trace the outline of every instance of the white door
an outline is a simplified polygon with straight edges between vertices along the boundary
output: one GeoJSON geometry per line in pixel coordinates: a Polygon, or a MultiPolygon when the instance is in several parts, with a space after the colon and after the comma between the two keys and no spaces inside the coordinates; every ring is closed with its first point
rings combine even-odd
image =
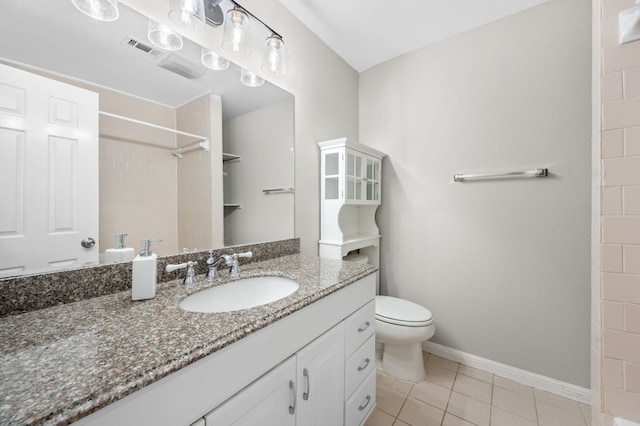
{"type": "Polygon", "coordinates": [[[0,277],[64,269],[98,263],[98,94],[0,64],[0,277]],[[91,247],[82,247],[81,241],[92,237],[97,242],[91,247]]]}
{"type": "Polygon", "coordinates": [[[307,426],[343,425],[344,397],[345,338],[344,323],[341,323],[320,337],[298,352],[297,356],[298,368],[298,403],[297,424],[307,426]]]}
{"type": "Polygon", "coordinates": [[[295,426],[296,398],[295,381],[296,363],[295,355],[250,385],[235,396],[205,416],[206,426],[295,426]]]}

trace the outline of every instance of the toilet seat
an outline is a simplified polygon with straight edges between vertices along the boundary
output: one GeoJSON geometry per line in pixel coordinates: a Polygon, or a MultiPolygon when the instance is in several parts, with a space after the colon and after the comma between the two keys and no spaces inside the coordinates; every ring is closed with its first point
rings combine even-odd
{"type": "Polygon", "coordinates": [[[431,325],[433,321],[432,313],[424,307],[409,301],[394,297],[384,296],[376,296],[375,306],[375,314],[376,320],[390,324],[408,327],[423,327],[431,325]]]}

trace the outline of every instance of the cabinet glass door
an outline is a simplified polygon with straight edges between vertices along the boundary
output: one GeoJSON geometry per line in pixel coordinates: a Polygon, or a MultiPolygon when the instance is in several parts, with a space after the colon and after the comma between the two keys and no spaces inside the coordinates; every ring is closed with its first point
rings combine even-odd
{"type": "Polygon", "coordinates": [[[331,153],[325,155],[325,168],[324,172],[325,178],[325,191],[324,195],[325,199],[339,199],[339,167],[340,153],[331,153]]]}
{"type": "Polygon", "coordinates": [[[380,184],[380,160],[373,158],[366,158],[366,174],[365,178],[366,182],[366,201],[378,201],[380,197],[379,198],[380,184]]]}
{"type": "Polygon", "coordinates": [[[347,151],[346,157],[346,199],[349,201],[357,201],[362,200],[362,182],[363,160],[360,156],[353,152],[347,151]]]}

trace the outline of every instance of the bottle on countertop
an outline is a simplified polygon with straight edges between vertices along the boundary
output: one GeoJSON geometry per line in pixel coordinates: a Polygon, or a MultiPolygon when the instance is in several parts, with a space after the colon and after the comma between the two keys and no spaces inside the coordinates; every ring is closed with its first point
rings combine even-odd
{"type": "Polygon", "coordinates": [[[114,248],[105,250],[105,263],[114,263],[128,261],[132,261],[135,256],[135,250],[132,248],[127,248],[125,242],[125,237],[129,234],[121,233],[115,235],[115,244],[114,248]]]}
{"type": "Polygon", "coordinates": [[[151,243],[162,241],[155,239],[145,239],[141,241],[141,249],[140,254],[133,259],[132,266],[132,300],[143,300],[155,297],[157,281],[157,255],[151,251],[151,243]]]}

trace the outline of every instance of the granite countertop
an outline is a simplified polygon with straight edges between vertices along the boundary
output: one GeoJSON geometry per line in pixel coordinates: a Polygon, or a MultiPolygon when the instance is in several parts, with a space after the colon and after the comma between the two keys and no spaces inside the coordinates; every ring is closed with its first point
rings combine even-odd
{"type": "Polygon", "coordinates": [[[231,281],[225,277],[208,282],[201,274],[199,284],[188,289],[179,281],[159,284],[156,297],[152,300],[132,302],[130,290],[0,319],[0,424],[69,424],[241,339],[246,336],[374,272],[374,266],[299,255],[291,255],[244,266],[239,278],[264,275],[277,275],[293,279],[300,283],[300,288],[290,296],[269,304],[245,310],[226,313],[197,313],[182,311],[177,303],[188,295],[205,288],[231,281]]]}

